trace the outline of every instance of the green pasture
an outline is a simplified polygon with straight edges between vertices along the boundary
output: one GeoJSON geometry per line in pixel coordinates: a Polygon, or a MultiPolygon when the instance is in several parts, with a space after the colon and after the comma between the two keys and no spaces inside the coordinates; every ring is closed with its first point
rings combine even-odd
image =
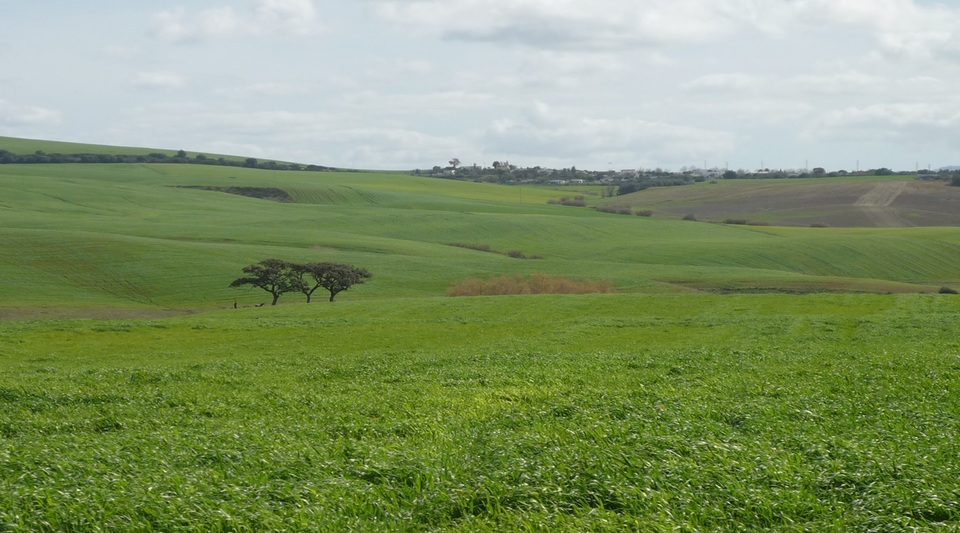
{"type": "MultiPolygon", "coordinates": [[[[878,229],[745,226],[610,214],[547,203],[574,194],[563,188],[468,183],[382,172],[293,172],[175,164],[0,165],[0,531],[952,531],[960,528],[960,339],[960,296],[936,293],[941,286],[960,288],[960,228],[950,227],[878,229]],[[244,266],[269,257],[298,261],[335,261],[367,268],[374,277],[328,302],[305,303],[302,295],[284,294],[278,306],[253,307],[270,299],[264,290],[227,288],[244,266]],[[618,294],[449,298],[444,291],[459,280],[535,273],[613,282],[618,294]],[[282,188],[295,201],[284,203],[189,187],[282,188]]],[[[0,138],[0,148],[22,153],[115,150],[0,138]]],[[[589,205],[610,201],[589,195],[589,205]]]]}
{"type": "Polygon", "coordinates": [[[540,272],[586,279],[609,279],[624,292],[664,292],[698,290],[847,290],[881,292],[929,292],[960,281],[960,231],[955,228],[855,229],[734,226],[607,214],[588,209],[547,204],[561,191],[536,187],[512,187],[416,177],[395,173],[329,172],[288,172],[226,167],[159,164],[88,164],[80,165],[0,165],[0,279],[6,289],[0,295],[0,308],[113,305],[165,309],[206,309],[261,302],[264,294],[226,289],[241,267],[264,258],[349,262],[373,271],[372,282],[348,294],[352,298],[441,296],[449,285],[463,278],[540,272]],[[187,188],[193,186],[281,188],[296,202],[280,203],[220,192],[187,188]],[[485,253],[454,246],[450,243],[483,244],[500,253],[485,253]],[[530,260],[511,259],[506,252],[520,252],[530,260]]]}
{"type": "Polygon", "coordinates": [[[0,528],[7,531],[505,531],[864,531],[951,530],[960,526],[960,387],[960,342],[955,334],[960,314],[960,300],[944,295],[819,294],[797,295],[617,295],[478,298],[399,298],[222,311],[162,320],[60,320],[0,322],[0,528]]]}

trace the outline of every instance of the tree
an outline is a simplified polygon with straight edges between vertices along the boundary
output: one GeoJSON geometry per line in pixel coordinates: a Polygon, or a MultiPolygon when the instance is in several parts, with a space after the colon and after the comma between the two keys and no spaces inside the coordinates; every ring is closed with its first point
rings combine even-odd
{"type": "Polygon", "coordinates": [[[242,268],[243,272],[250,275],[236,279],[231,283],[229,287],[238,287],[249,285],[260,288],[268,292],[273,296],[272,305],[276,305],[281,294],[301,289],[300,284],[291,269],[291,263],[278,259],[266,259],[256,263],[242,268]]]}
{"type": "Polygon", "coordinates": [[[330,293],[329,301],[333,302],[335,297],[338,293],[349,289],[352,285],[359,284],[372,277],[371,273],[364,269],[344,264],[325,262],[301,264],[292,264],[290,267],[296,280],[297,289],[306,294],[308,304],[313,294],[318,288],[322,287],[330,293]],[[309,276],[310,281],[305,280],[305,276],[309,276]]]}
{"type": "Polygon", "coordinates": [[[457,167],[461,165],[461,161],[457,158],[456,157],[452,159],[449,162],[452,168],[456,171],[457,167]]]}
{"type": "Polygon", "coordinates": [[[738,177],[738,173],[736,171],[732,170],[727,170],[720,176],[724,179],[735,179],[738,177]]]}

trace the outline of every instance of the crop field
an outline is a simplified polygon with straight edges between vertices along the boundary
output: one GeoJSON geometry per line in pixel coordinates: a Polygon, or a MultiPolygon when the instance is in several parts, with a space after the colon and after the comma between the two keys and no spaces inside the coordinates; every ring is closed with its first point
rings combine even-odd
{"type": "Polygon", "coordinates": [[[224,311],[162,320],[66,320],[0,323],[0,485],[0,527],[13,531],[156,530],[489,530],[892,531],[960,526],[960,342],[955,334],[960,314],[960,300],[939,295],[621,295],[403,299],[224,311]]]}
{"type": "Polygon", "coordinates": [[[681,217],[692,215],[698,219],[722,222],[731,219],[761,224],[793,226],[876,227],[960,226],[960,189],[942,181],[918,181],[906,176],[883,177],[865,177],[749,180],[715,180],[691,186],[652,188],[608,201],[611,206],[629,206],[639,210],[650,210],[663,216],[681,217]]]}
{"type": "MultiPolygon", "coordinates": [[[[661,216],[635,217],[547,203],[568,193],[556,188],[510,187],[373,172],[292,172],[198,165],[92,164],[0,165],[0,475],[0,531],[955,531],[960,522],[960,296],[937,293],[943,287],[960,288],[960,228],[950,226],[820,228],[713,224],[661,216]],[[264,290],[228,288],[245,265],[268,258],[339,262],[367,268],[374,277],[328,303],[288,292],[274,308],[264,290]],[[465,280],[570,280],[568,286],[602,286],[607,293],[448,297],[447,290],[465,280]],[[290,199],[280,202],[227,192],[281,191],[290,199]]],[[[857,198],[895,205],[911,187],[886,178],[869,181],[857,198]]],[[[0,150],[78,152],[42,142],[0,139],[0,150]]],[[[122,149],[84,145],[84,151],[122,149]]]]}

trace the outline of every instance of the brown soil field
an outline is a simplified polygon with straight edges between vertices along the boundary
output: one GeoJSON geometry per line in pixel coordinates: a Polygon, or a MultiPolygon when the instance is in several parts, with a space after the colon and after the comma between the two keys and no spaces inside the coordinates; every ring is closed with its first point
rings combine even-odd
{"type": "Polygon", "coordinates": [[[609,206],[630,206],[635,210],[653,210],[654,216],[683,217],[691,214],[699,220],[719,222],[735,220],[751,223],[790,226],[870,227],[960,226],[960,189],[941,181],[921,181],[910,179],[862,178],[846,180],[797,179],[791,180],[724,180],[688,186],[653,188],[610,200],[609,206]]]}

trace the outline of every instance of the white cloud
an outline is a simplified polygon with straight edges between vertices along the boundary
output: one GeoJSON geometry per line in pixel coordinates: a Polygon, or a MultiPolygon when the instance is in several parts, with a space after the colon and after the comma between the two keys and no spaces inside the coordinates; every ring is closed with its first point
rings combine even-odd
{"type": "Polygon", "coordinates": [[[157,37],[176,42],[191,42],[223,37],[248,35],[307,34],[317,29],[319,25],[319,17],[312,0],[255,0],[247,10],[239,10],[233,7],[217,7],[203,10],[195,13],[179,8],[154,14],[152,18],[152,31],[157,37]]]}
{"type": "Polygon", "coordinates": [[[923,128],[943,131],[957,128],[960,124],[960,100],[949,103],[923,103],[919,102],[878,104],[861,107],[850,107],[826,112],[816,119],[808,135],[812,137],[827,138],[834,138],[857,133],[886,138],[899,136],[919,128],[923,128]]]}
{"type": "Polygon", "coordinates": [[[740,31],[747,27],[757,29],[774,28],[779,24],[782,2],[769,0],[597,0],[590,2],[575,0],[515,0],[508,2],[485,0],[376,0],[376,13],[389,22],[415,26],[453,40],[515,42],[539,48],[610,49],[657,44],[705,42],[740,31]]]}
{"type": "Polygon", "coordinates": [[[747,74],[739,72],[731,73],[719,73],[706,75],[687,82],[682,83],[680,87],[686,90],[699,91],[742,91],[755,89],[762,85],[763,79],[759,76],[747,74]]]}
{"type": "Polygon", "coordinates": [[[944,4],[922,5],[913,0],[799,0],[795,6],[798,14],[809,22],[844,26],[869,31],[887,54],[913,60],[930,60],[945,59],[951,61],[960,61],[960,7],[949,7],[944,4]]]}
{"type": "Polygon", "coordinates": [[[732,150],[736,144],[734,134],[708,127],[693,127],[629,118],[582,117],[569,113],[553,111],[547,104],[536,102],[524,116],[496,120],[484,135],[487,153],[535,158],[544,153],[554,154],[566,161],[580,160],[585,164],[603,165],[603,159],[612,159],[629,164],[645,161],[661,160],[684,164],[707,157],[718,157],[732,150]]]}
{"type": "Polygon", "coordinates": [[[185,80],[180,74],[166,71],[159,71],[155,72],[139,72],[133,81],[133,85],[139,88],[154,89],[175,89],[184,87],[186,84],[185,80]]]}
{"type": "Polygon", "coordinates": [[[7,126],[21,126],[54,125],[60,124],[62,120],[62,112],[40,107],[20,105],[0,100],[0,125],[7,126]]]}

